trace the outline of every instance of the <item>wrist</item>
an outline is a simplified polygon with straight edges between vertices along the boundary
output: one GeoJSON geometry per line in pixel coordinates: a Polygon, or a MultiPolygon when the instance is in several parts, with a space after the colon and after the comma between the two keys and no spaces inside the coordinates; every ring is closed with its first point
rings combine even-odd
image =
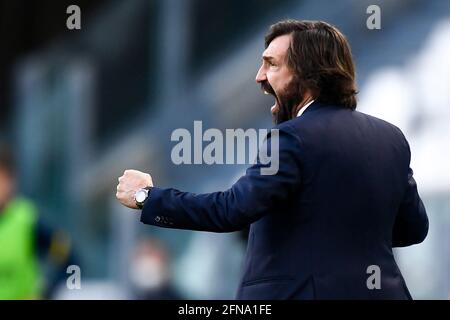
{"type": "Polygon", "coordinates": [[[154,187],[150,186],[147,186],[147,187],[139,189],[140,190],[136,191],[134,198],[136,206],[138,209],[142,209],[144,206],[145,202],[149,199],[151,190],[154,187]]]}

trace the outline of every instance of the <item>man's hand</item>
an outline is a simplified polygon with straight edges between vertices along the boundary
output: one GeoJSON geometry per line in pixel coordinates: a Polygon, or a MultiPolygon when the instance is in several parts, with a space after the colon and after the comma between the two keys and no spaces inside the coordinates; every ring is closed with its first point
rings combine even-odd
{"type": "Polygon", "coordinates": [[[120,203],[127,207],[134,209],[138,209],[135,202],[135,192],[142,188],[149,187],[153,187],[152,179],[150,175],[136,170],[125,170],[123,175],[118,178],[119,183],[117,187],[117,191],[116,196],[120,203]]]}

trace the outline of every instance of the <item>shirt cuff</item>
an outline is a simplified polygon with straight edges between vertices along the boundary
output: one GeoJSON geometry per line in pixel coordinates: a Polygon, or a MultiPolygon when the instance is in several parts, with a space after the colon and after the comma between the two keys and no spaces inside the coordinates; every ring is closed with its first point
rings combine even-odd
{"type": "Polygon", "coordinates": [[[145,224],[158,226],[161,227],[166,227],[170,228],[175,224],[172,218],[164,215],[163,205],[164,201],[164,193],[168,190],[156,187],[152,187],[149,193],[149,197],[145,202],[141,214],[140,221],[145,224]]]}

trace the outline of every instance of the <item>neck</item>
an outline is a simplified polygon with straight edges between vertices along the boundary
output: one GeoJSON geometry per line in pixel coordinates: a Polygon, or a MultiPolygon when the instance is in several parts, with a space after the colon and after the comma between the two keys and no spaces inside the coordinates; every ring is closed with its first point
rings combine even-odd
{"type": "Polygon", "coordinates": [[[297,115],[300,110],[307,104],[313,100],[315,99],[310,95],[307,95],[303,101],[299,103],[295,109],[295,113],[293,114],[297,115]]]}

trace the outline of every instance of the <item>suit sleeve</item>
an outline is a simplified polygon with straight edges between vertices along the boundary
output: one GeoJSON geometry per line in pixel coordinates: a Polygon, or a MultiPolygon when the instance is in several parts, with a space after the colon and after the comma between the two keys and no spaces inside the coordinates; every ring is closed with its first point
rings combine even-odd
{"type": "Polygon", "coordinates": [[[141,222],[152,225],[171,228],[216,232],[230,232],[240,230],[272,211],[283,203],[295,190],[300,184],[300,141],[290,127],[269,133],[254,165],[247,169],[246,174],[239,179],[231,188],[225,191],[202,194],[184,192],[170,188],[152,188],[150,195],[144,206],[141,216],[141,222]],[[262,169],[275,168],[277,162],[279,168],[275,174],[262,174],[262,169]],[[269,163],[262,161],[261,154],[266,154],[273,160],[269,163]]]}
{"type": "MultiPolygon", "coordinates": [[[[416,182],[413,176],[413,170],[409,168],[407,177],[406,190],[402,201],[398,211],[393,230],[393,247],[402,247],[420,243],[426,238],[428,231],[429,223],[425,207],[419,195],[416,182]]],[[[409,159],[410,161],[411,154],[408,142],[404,139],[408,147],[409,159]]]]}

